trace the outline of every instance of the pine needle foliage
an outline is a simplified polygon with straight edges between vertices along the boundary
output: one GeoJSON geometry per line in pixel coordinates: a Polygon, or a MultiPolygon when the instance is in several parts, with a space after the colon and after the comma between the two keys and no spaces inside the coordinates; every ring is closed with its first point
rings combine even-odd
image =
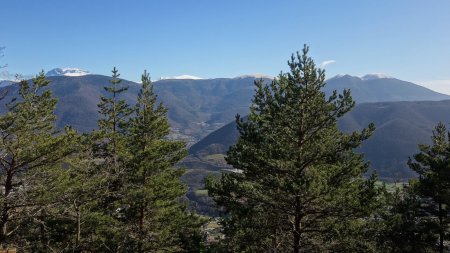
{"type": "Polygon", "coordinates": [[[358,219],[367,215],[369,206],[374,205],[377,194],[373,184],[367,183],[363,176],[369,165],[363,161],[363,156],[353,151],[374,132],[374,125],[370,124],[365,130],[348,134],[339,131],[336,121],[354,107],[355,103],[352,99],[348,89],[339,94],[335,91],[330,97],[326,97],[322,89],[326,84],[324,71],[316,68],[314,61],[308,55],[309,48],[305,45],[303,52],[292,56],[288,63],[290,72],[282,73],[268,85],[261,80],[255,82],[255,93],[248,118],[236,117],[240,137],[236,145],[232,146],[228,152],[226,159],[229,164],[240,171],[239,173],[223,173],[220,180],[208,179],[207,186],[210,194],[219,206],[224,207],[227,213],[222,222],[224,227],[225,241],[230,251],[255,252],[323,252],[332,248],[353,251],[352,247],[367,250],[369,246],[363,241],[354,246],[355,241],[349,242],[345,229],[358,223],[358,219]]]}
{"type": "MultiPolygon", "coordinates": [[[[20,82],[18,99],[13,99],[8,105],[8,111],[0,117],[0,185],[2,189],[0,199],[0,246],[14,245],[21,248],[31,244],[28,238],[33,227],[38,224],[42,224],[42,217],[45,210],[51,204],[41,191],[53,166],[62,169],[62,161],[76,151],[76,132],[67,126],[65,131],[60,131],[55,128],[56,117],[54,113],[57,100],[48,89],[50,82],[42,72],[30,81],[24,80],[20,82]]],[[[42,238],[40,244],[45,243],[42,238]]]]}

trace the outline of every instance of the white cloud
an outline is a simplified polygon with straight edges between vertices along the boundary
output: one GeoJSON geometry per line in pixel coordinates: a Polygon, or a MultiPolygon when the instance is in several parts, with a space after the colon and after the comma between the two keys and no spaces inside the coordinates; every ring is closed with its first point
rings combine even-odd
{"type": "Polygon", "coordinates": [[[328,60],[321,62],[319,66],[321,68],[323,68],[327,66],[328,65],[332,64],[336,62],[335,60],[328,60]]]}
{"type": "Polygon", "coordinates": [[[450,95],[450,80],[429,80],[431,81],[427,81],[415,82],[418,84],[422,86],[426,87],[430,89],[441,93],[450,95]]]}

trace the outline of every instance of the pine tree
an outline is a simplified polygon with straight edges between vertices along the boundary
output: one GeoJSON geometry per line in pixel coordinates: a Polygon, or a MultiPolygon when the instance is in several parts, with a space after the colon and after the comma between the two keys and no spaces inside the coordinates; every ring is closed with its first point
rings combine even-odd
{"type": "Polygon", "coordinates": [[[377,237],[379,252],[405,253],[428,252],[434,252],[434,243],[437,237],[430,231],[434,225],[425,219],[428,215],[422,207],[422,202],[415,189],[415,180],[411,180],[410,184],[403,185],[401,188],[397,187],[394,192],[386,193],[387,197],[386,205],[378,220],[378,233],[373,237],[377,237]]]}
{"type": "Polygon", "coordinates": [[[92,226],[97,227],[92,232],[95,236],[94,242],[95,246],[91,245],[93,251],[122,251],[126,234],[124,230],[123,218],[124,205],[123,207],[124,194],[123,189],[127,163],[129,152],[126,146],[126,139],[129,132],[128,123],[132,110],[124,99],[119,98],[123,92],[127,91],[128,87],[120,85],[122,81],[119,77],[118,70],[114,67],[112,71],[112,77],[110,81],[110,86],[103,87],[110,96],[102,96],[98,105],[100,117],[98,124],[100,129],[91,135],[94,140],[92,153],[97,172],[93,178],[98,179],[96,188],[98,189],[97,209],[92,210],[91,221],[92,226]]]}
{"type": "MultiPolygon", "coordinates": [[[[40,191],[44,193],[43,197],[47,199],[52,203],[51,208],[46,209],[46,217],[42,217],[46,225],[45,231],[36,231],[37,238],[43,235],[48,238],[49,244],[46,253],[50,247],[53,251],[87,252],[98,251],[105,251],[100,242],[105,240],[104,235],[98,231],[112,224],[102,224],[102,221],[111,219],[99,206],[99,202],[103,197],[108,196],[105,192],[105,179],[99,169],[96,159],[93,159],[92,149],[91,136],[87,134],[79,137],[77,141],[78,147],[77,153],[65,160],[64,169],[54,168],[51,175],[44,179],[40,179],[44,185],[40,191]]],[[[39,250],[33,249],[34,252],[39,250]]]]}
{"type": "MultiPolygon", "coordinates": [[[[411,158],[408,163],[411,169],[415,171],[419,176],[418,181],[413,185],[420,199],[420,208],[423,212],[427,213],[426,217],[420,217],[426,222],[431,222],[435,228],[427,226],[431,232],[438,235],[439,241],[437,244],[439,252],[446,250],[445,244],[448,239],[449,234],[450,214],[450,133],[448,133],[444,124],[439,123],[433,132],[432,141],[432,145],[419,145],[420,153],[414,155],[414,162],[411,158]]],[[[422,231],[425,233],[428,231],[422,231]]]]}
{"type": "Polygon", "coordinates": [[[100,155],[106,159],[110,159],[113,166],[118,168],[120,158],[123,154],[124,146],[124,137],[128,130],[128,120],[132,111],[131,109],[124,99],[120,99],[120,94],[128,90],[128,87],[120,85],[122,81],[119,76],[118,70],[114,67],[112,71],[112,78],[110,81],[111,85],[103,88],[111,95],[108,97],[101,96],[98,106],[101,117],[98,123],[101,137],[104,141],[100,155]]]}
{"type": "MultiPolygon", "coordinates": [[[[123,82],[119,77],[118,70],[114,67],[112,71],[112,78],[110,82],[111,85],[103,88],[109,93],[109,97],[100,96],[99,111],[101,117],[98,123],[99,127],[99,131],[93,135],[98,139],[94,150],[94,154],[98,159],[102,160],[99,170],[104,174],[105,182],[108,186],[105,188],[108,192],[104,193],[109,195],[105,203],[105,208],[119,198],[121,182],[125,174],[127,154],[126,141],[126,136],[128,132],[128,121],[131,114],[132,110],[124,99],[120,98],[121,93],[125,92],[129,87],[119,85],[123,82]]],[[[111,213],[116,211],[118,207],[113,205],[109,210],[111,213]]]]}
{"type": "Polygon", "coordinates": [[[226,160],[240,173],[223,173],[220,180],[208,179],[207,186],[210,194],[219,206],[223,206],[228,214],[222,221],[227,243],[231,251],[260,252],[296,252],[325,251],[331,248],[343,248],[350,247],[344,238],[346,225],[357,224],[358,218],[368,216],[368,210],[376,201],[376,196],[373,184],[366,183],[362,175],[368,168],[368,164],[363,162],[363,156],[352,151],[372,134],[374,130],[373,124],[360,132],[345,134],[338,130],[337,120],[354,107],[354,103],[348,90],[339,95],[335,91],[328,99],[322,90],[325,85],[325,75],[323,70],[317,69],[312,59],[307,54],[309,48],[305,45],[302,56],[298,52],[288,63],[291,72],[282,73],[267,86],[262,80],[255,82],[256,88],[248,119],[243,119],[238,115],[236,120],[240,136],[238,143],[229,149],[226,160]]]}
{"type": "MultiPolygon", "coordinates": [[[[42,72],[32,80],[32,84],[25,80],[20,82],[19,97],[8,104],[8,112],[0,117],[0,135],[1,139],[0,148],[0,178],[2,191],[0,199],[0,243],[3,247],[10,243],[20,247],[35,243],[28,240],[31,230],[36,226],[43,230],[45,225],[42,221],[46,210],[51,203],[44,195],[43,186],[48,179],[53,177],[52,169],[62,170],[62,160],[76,151],[76,133],[68,127],[62,133],[55,128],[56,117],[54,113],[57,100],[47,88],[50,82],[42,72]]],[[[45,238],[40,237],[41,246],[45,244],[45,238]]]]}
{"type": "Polygon", "coordinates": [[[153,90],[153,86],[147,73],[142,74],[142,86],[139,93],[133,116],[130,122],[129,149],[132,156],[128,167],[126,180],[127,210],[125,214],[130,244],[129,252],[158,252],[163,251],[178,252],[183,250],[183,240],[199,233],[200,220],[194,216],[187,213],[180,204],[180,199],[186,192],[186,187],[180,180],[183,170],[174,168],[174,165],[187,155],[185,142],[166,139],[169,132],[169,123],[166,115],[168,111],[161,103],[157,103],[157,97],[153,90]]]}

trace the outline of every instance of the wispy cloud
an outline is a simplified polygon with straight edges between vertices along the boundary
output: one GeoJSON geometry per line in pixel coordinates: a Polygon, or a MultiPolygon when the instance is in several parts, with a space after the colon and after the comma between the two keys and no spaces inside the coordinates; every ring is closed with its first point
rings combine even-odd
{"type": "Polygon", "coordinates": [[[450,80],[429,80],[431,81],[427,81],[415,82],[418,84],[422,86],[426,87],[430,89],[441,93],[450,95],[450,80]]]}
{"type": "Polygon", "coordinates": [[[327,66],[328,65],[332,64],[336,62],[335,60],[327,60],[322,62],[321,62],[319,66],[321,67],[319,68],[323,68],[327,66]]]}
{"type": "Polygon", "coordinates": [[[6,70],[1,70],[0,73],[0,81],[3,80],[16,81],[24,79],[30,79],[34,76],[32,75],[27,75],[17,74],[13,74],[6,70]]]}

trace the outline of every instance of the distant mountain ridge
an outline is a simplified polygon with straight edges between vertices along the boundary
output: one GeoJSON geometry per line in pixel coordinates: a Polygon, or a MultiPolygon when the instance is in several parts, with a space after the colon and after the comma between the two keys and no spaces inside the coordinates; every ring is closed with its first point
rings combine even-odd
{"type": "Polygon", "coordinates": [[[328,79],[325,88],[325,92],[329,95],[334,90],[342,91],[344,89],[350,89],[353,97],[358,103],[373,102],[409,101],[436,101],[450,99],[450,96],[436,92],[422,86],[410,82],[404,81],[381,74],[369,74],[362,77],[358,77],[349,75],[341,75],[328,79]]]}
{"type": "MultiPolygon", "coordinates": [[[[351,89],[352,95],[359,104],[352,112],[351,116],[341,122],[343,129],[357,129],[364,126],[369,122],[374,121],[378,128],[373,138],[361,150],[378,170],[381,177],[389,179],[397,177],[406,178],[411,176],[410,171],[405,168],[405,157],[414,153],[417,143],[428,142],[431,129],[437,119],[449,118],[450,106],[448,101],[436,102],[393,102],[391,101],[437,100],[450,99],[450,97],[411,83],[391,78],[377,78],[370,80],[349,76],[331,78],[324,90],[328,95],[334,90],[351,89]],[[427,105],[429,109],[425,112],[420,109],[415,110],[417,103],[427,105]],[[398,113],[406,117],[396,117],[398,113]],[[385,156],[384,160],[376,156],[385,156]],[[400,137],[392,138],[393,134],[400,137]],[[373,101],[382,103],[368,103],[373,101]],[[414,118],[420,119],[414,122],[414,118]]],[[[191,195],[195,189],[202,188],[204,176],[211,172],[216,173],[223,169],[231,169],[225,165],[222,155],[237,138],[237,133],[233,121],[236,114],[247,115],[254,92],[254,82],[257,76],[250,75],[234,78],[196,79],[169,79],[154,82],[154,88],[159,100],[169,109],[168,115],[171,126],[171,138],[186,140],[191,147],[190,152],[194,154],[184,159],[180,165],[189,168],[183,178],[189,187],[191,195]]],[[[70,125],[82,132],[88,132],[97,128],[99,96],[107,95],[103,87],[109,84],[110,77],[92,74],[74,76],[60,75],[49,76],[51,83],[48,87],[59,100],[56,110],[58,128],[70,125]]],[[[0,114],[6,110],[5,104],[18,94],[18,85],[8,85],[0,88],[0,95],[5,97],[0,101],[0,114]]],[[[122,84],[130,88],[120,96],[131,105],[135,104],[140,85],[123,79],[122,84]]],[[[263,78],[264,83],[272,82],[271,78],[263,78]]]]}
{"type": "Polygon", "coordinates": [[[164,77],[160,77],[159,81],[160,80],[164,80],[179,79],[187,79],[200,80],[205,78],[203,78],[191,75],[180,75],[180,76],[164,77]]]}
{"type": "MultiPolygon", "coordinates": [[[[363,146],[357,151],[364,153],[367,160],[371,161],[372,168],[376,169],[381,178],[392,180],[397,179],[404,180],[415,175],[407,166],[407,159],[418,151],[418,144],[429,144],[431,140],[432,131],[439,121],[448,125],[450,122],[450,100],[443,101],[390,102],[366,103],[358,105],[339,121],[340,129],[346,132],[350,132],[360,130],[365,127],[371,122],[375,123],[376,130],[373,136],[363,144],[363,146]]],[[[206,157],[213,154],[225,154],[229,147],[235,143],[239,136],[235,123],[231,122],[190,147],[189,152],[193,155],[199,157],[206,157]]]]}
{"type": "MultiPolygon", "coordinates": [[[[207,135],[225,125],[234,119],[236,114],[247,115],[254,92],[254,80],[266,76],[260,75],[250,75],[234,78],[194,79],[174,79],[162,80],[154,82],[154,88],[160,99],[169,110],[168,114],[172,129],[172,137],[184,139],[193,144],[207,135]]],[[[49,78],[52,82],[49,87],[59,99],[56,111],[58,118],[58,126],[62,127],[68,123],[83,132],[89,131],[96,128],[98,119],[97,106],[100,95],[106,95],[103,86],[108,85],[111,77],[91,74],[86,71],[74,68],[51,71],[49,78]]],[[[324,91],[329,94],[334,90],[341,90],[349,87],[352,91],[352,95],[358,103],[371,102],[402,101],[417,101],[450,99],[450,96],[438,93],[417,85],[392,78],[377,78],[369,80],[346,75],[329,79],[324,91]]],[[[132,106],[136,101],[136,96],[140,87],[138,83],[123,80],[123,84],[129,86],[129,90],[122,95],[132,106]]],[[[5,109],[1,106],[17,94],[18,87],[14,85],[1,88],[3,92],[8,91],[7,97],[0,101],[0,111],[5,109]]],[[[264,82],[268,83],[273,79],[263,78],[264,82]]]]}

